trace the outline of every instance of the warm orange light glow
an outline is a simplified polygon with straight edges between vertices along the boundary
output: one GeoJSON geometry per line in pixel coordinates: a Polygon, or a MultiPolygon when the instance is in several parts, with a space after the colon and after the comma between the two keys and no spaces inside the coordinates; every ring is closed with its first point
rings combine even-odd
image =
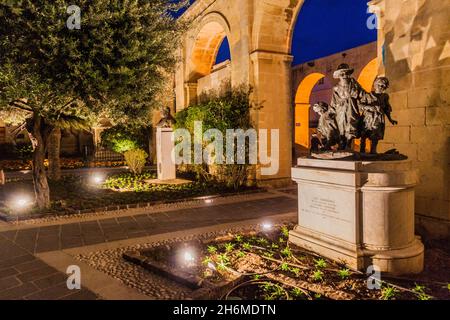
{"type": "Polygon", "coordinates": [[[295,102],[295,143],[300,146],[309,149],[310,147],[310,130],[309,126],[310,116],[310,99],[312,91],[319,80],[325,77],[325,75],[320,73],[312,73],[303,79],[298,88],[296,93],[295,102]]]}
{"type": "MultiPolygon", "coordinates": [[[[369,92],[372,90],[373,84],[374,81],[377,76],[378,72],[378,59],[376,58],[372,60],[371,60],[362,70],[358,79],[359,84],[363,87],[363,89],[369,92]]],[[[360,151],[360,146],[361,142],[360,139],[356,139],[354,143],[354,150],[356,151],[360,151]]],[[[367,141],[366,146],[366,150],[370,150],[370,141],[367,141]]]]}
{"type": "Polygon", "coordinates": [[[370,92],[372,89],[373,83],[376,77],[377,77],[378,69],[378,59],[376,58],[372,60],[371,60],[362,70],[358,79],[359,84],[367,91],[370,92]]]}
{"type": "Polygon", "coordinates": [[[191,72],[190,77],[192,80],[196,80],[211,73],[212,68],[215,62],[218,51],[223,40],[226,36],[226,32],[221,24],[217,22],[209,22],[201,29],[196,38],[191,57],[191,72]]]}

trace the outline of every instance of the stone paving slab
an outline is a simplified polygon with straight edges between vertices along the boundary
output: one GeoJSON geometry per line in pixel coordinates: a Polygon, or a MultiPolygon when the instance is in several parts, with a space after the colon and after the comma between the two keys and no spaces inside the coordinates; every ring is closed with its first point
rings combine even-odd
{"type": "Polygon", "coordinates": [[[76,299],[91,300],[98,299],[97,295],[87,289],[75,290],[69,290],[66,283],[67,279],[67,275],[49,266],[26,250],[0,234],[0,300],[33,300],[50,299],[55,300],[76,299]]]}
{"type": "Polygon", "coordinates": [[[283,214],[296,211],[297,202],[291,198],[283,196],[226,204],[212,205],[198,208],[182,209],[154,214],[140,214],[124,217],[99,219],[94,221],[82,222],[51,226],[45,226],[0,232],[3,237],[8,239],[31,253],[39,253],[73,248],[105,242],[109,242],[135,238],[170,232],[197,227],[203,227],[230,222],[235,222],[272,215],[283,214]]]}

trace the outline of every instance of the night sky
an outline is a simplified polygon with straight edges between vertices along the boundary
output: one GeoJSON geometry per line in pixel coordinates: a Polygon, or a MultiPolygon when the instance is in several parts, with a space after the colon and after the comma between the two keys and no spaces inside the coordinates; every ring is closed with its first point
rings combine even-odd
{"type": "MultiPolygon", "coordinates": [[[[336,53],[342,51],[372,42],[377,40],[377,34],[376,30],[369,30],[366,25],[369,15],[367,12],[367,4],[368,0],[306,0],[305,4],[300,12],[294,32],[292,52],[294,59],[293,65],[299,64],[336,53]]],[[[216,64],[230,59],[229,46],[227,38],[223,42],[218,54],[216,64]]]]}

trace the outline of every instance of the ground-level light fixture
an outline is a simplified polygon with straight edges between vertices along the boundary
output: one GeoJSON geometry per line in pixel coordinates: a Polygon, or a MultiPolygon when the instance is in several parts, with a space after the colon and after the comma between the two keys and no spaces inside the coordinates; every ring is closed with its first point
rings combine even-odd
{"type": "Polygon", "coordinates": [[[266,222],[262,224],[262,229],[265,231],[269,231],[273,228],[273,224],[268,222],[266,222]]]}
{"type": "Polygon", "coordinates": [[[103,183],[105,179],[103,175],[99,173],[94,173],[90,178],[90,180],[93,184],[97,184],[98,185],[103,183]]]}
{"type": "Polygon", "coordinates": [[[30,207],[33,203],[33,201],[31,197],[27,195],[18,195],[11,199],[10,205],[12,209],[19,210],[24,210],[30,207]]]}
{"type": "Polygon", "coordinates": [[[195,262],[195,256],[191,250],[187,249],[183,252],[183,257],[185,264],[189,265],[195,262]]]}

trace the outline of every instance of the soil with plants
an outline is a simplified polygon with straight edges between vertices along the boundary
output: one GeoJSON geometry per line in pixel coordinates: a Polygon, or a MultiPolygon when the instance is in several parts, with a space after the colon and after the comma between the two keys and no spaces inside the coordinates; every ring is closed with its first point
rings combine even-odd
{"type": "MultiPolygon", "coordinates": [[[[141,174],[123,173],[114,173],[104,177],[102,183],[95,183],[92,176],[65,176],[59,181],[49,181],[52,203],[52,208],[44,212],[40,212],[33,208],[21,214],[50,214],[75,212],[79,210],[85,210],[140,203],[148,203],[164,201],[171,201],[211,195],[222,195],[257,190],[252,187],[242,187],[237,190],[224,184],[211,181],[205,182],[196,180],[194,176],[188,173],[179,174],[180,178],[191,180],[191,183],[180,185],[173,185],[151,184],[145,181],[157,178],[153,171],[146,171],[141,174]]],[[[13,214],[14,210],[9,203],[18,195],[23,195],[32,199],[34,193],[31,181],[12,181],[0,187],[0,212],[13,214]]]]}
{"type": "Polygon", "coordinates": [[[167,271],[173,270],[174,274],[186,274],[192,279],[197,279],[200,287],[202,281],[215,284],[230,282],[240,278],[239,282],[227,287],[218,298],[233,300],[349,300],[355,299],[370,300],[415,300],[450,299],[450,273],[447,266],[442,266],[441,263],[448,263],[450,255],[444,247],[429,247],[425,273],[409,278],[388,278],[381,274],[381,280],[377,280],[364,273],[353,271],[344,265],[324,258],[288,243],[289,229],[293,226],[278,226],[259,230],[227,235],[210,240],[179,243],[143,250],[140,254],[144,257],[143,261],[155,261],[167,271]],[[430,254],[434,256],[440,254],[441,264],[436,264],[436,259],[430,259],[430,254]],[[433,274],[435,270],[434,265],[441,268],[438,277],[433,274]]]}

